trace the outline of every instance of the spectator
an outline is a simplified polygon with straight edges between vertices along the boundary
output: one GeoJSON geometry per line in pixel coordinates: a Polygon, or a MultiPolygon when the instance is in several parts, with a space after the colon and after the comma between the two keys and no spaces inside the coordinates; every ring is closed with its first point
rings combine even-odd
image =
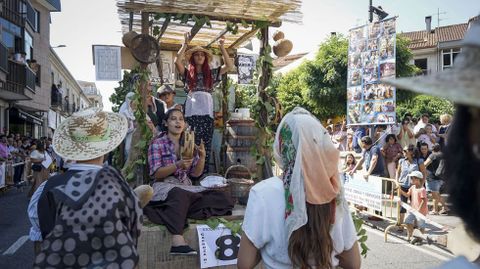
{"type": "Polygon", "coordinates": [[[438,133],[440,147],[443,149],[447,143],[448,133],[452,119],[452,116],[448,114],[444,114],[440,116],[441,127],[440,125],[438,133]]]}
{"type": "MultiPolygon", "coordinates": [[[[410,178],[412,185],[407,192],[400,190],[401,194],[405,197],[410,198],[410,205],[412,209],[408,214],[405,220],[405,224],[407,225],[407,241],[411,238],[415,227],[419,228],[422,234],[424,234],[426,225],[425,220],[414,214],[419,213],[424,216],[428,215],[427,198],[427,193],[423,185],[423,176],[421,172],[417,171],[414,171],[408,174],[410,178]]],[[[414,244],[420,241],[419,238],[414,238],[410,243],[414,244]]]]}
{"type": "Polygon", "coordinates": [[[332,137],[333,143],[336,147],[337,149],[341,151],[345,151],[346,149],[346,142],[347,134],[345,130],[344,129],[346,126],[346,121],[344,120],[342,124],[340,123],[335,124],[334,127],[334,132],[332,137]]]}
{"type": "Polygon", "coordinates": [[[402,152],[403,151],[394,134],[388,134],[385,139],[385,143],[382,149],[382,153],[385,159],[386,164],[387,166],[387,170],[390,178],[395,178],[395,174],[398,161],[403,155],[402,152]]]}
{"type": "Polygon", "coordinates": [[[39,141],[36,145],[36,149],[32,151],[30,155],[32,175],[33,183],[28,195],[28,197],[31,197],[41,183],[45,182],[49,176],[48,167],[52,160],[48,155],[45,150],[44,144],[39,141]]]}
{"type": "Polygon", "coordinates": [[[428,144],[424,143],[420,143],[419,146],[419,151],[418,149],[415,153],[416,156],[422,163],[426,161],[426,160],[429,156],[431,153],[431,151],[429,149],[428,144]]]}
{"type": "MultiPolygon", "coordinates": [[[[420,133],[420,129],[425,128],[429,123],[429,116],[427,113],[423,113],[425,114],[422,114],[421,118],[415,126],[414,131],[415,136],[418,138],[422,133],[420,133]]],[[[436,129],[433,125],[432,127],[432,132],[435,133],[438,131],[436,129]]]]}
{"type": "MultiPolygon", "coordinates": [[[[420,171],[420,163],[418,158],[415,158],[414,153],[415,147],[413,144],[403,148],[404,159],[400,159],[397,169],[395,178],[400,187],[403,192],[407,192],[411,185],[410,179],[408,175],[415,171],[420,171]]],[[[406,211],[403,207],[400,210],[400,215],[399,224],[403,223],[406,211]]],[[[402,202],[407,203],[408,198],[402,195],[400,198],[402,202]]],[[[399,231],[404,231],[401,227],[399,231]]]]}
{"type": "Polygon", "coordinates": [[[383,177],[385,174],[385,170],[383,157],[380,150],[378,146],[374,145],[372,140],[369,136],[364,136],[361,140],[362,143],[363,153],[361,158],[356,165],[354,169],[350,173],[351,176],[357,170],[365,163],[366,172],[363,177],[367,180],[370,175],[383,177]]]}
{"type": "MultiPolygon", "coordinates": [[[[354,130],[352,145],[356,153],[361,153],[362,151],[361,142],[361,138],[367,135],[367,130],[365,127],[359,126],[354,130]]],[[[328,128],[327,129],[328,131],[328,128]]]]}
{"type": "Polygon", "coordinates": [[[440,194],[440,189],[443,183],[442,176],[443,178],[443,153],[441,152],[441,148],[439,144],[435,144],[433,148],[433,152],[429,156],[424,163],[427,170],[427,177],[426,185],[427,191],[431,192],[433,200],[433,210],[429,213],[435,215],[442,214],[446,214],[448,211],[448,207],[443,199],[440,194]],[[442,207],[441,212],[439,209],[439,202],[442,207]]]}
{"type": "Polygon", "coordinates": [[[57,154],[66,159],[75,160],[67,172],[53,177],[46,182],[36,205],[33,198],[38,197],[38,191],[34,195],[28,210],[32,223],[36,224],[35,215],[38,219],[38,226],[43,240],[39,254],[35,257],[34,267],[42,268],[55,267],[59,268],[76,267],[95,268],[135,268],[138,263],[137,240],[140,232],[142,214],[138,199],[119,172],[111,166],[102,167],[105,155],[116,148],[124,139],[128,127],[126,119],[119,114],[104,112],[97,108],[92,108],[75,113],[60,124],[53,137],[53,144],[57,154]]]}
{"type": "Polygon", "coordinates": [[[124,143],[124,161],[128,158],[131,146],[132,139],[133,135],[133,133],[135,130],[135,118],[132,100],[133,100],[134,94],[133,92],[130,92],[126,94],[124,103],[120,106],[119,113],[125,116],[127,120],[128,124],[128,129],[126,137],[124,143]]]}
{"type": "Polygon", "coordinates": [[[265,267],[269,269],[306,268],[360,268],[360,258],[355,229],[345,199],[341,194],[338,167],[339,152],[334,146],[322,124],[303,108],[296,108],[284,117],[277,130],[273,148],[276,162],[284,171],[282,178],[274,177],[261,181],[251,189],[243,223],[243,231],[238,258],[238,269],[254,268],[262,258],[265,267]]]}
{"type": "Polygon", "coordinates": [[[4,162],[8,160],[10,155],[7,142],[7,138],[4,134],[0,135],[0,162],[4,162]]]}
{"type": "Polygon", "coordinates": [[[351,153],[350,153],[345,156],[344,163],[342,171],[342,173],[347,173],[347,174],[353,170],[355,168],[356,164],[356,160],[353,154],[351,153]]]}
{"type": "Polygon", "coordinates": [[[411,144],[411,145],[415,145],[416,144],[416,140],[413,131],[409,117],[406,116],[402,121],[401,125],[399,129],[398,138],[400,144],[402,148],[411,144]]]}
{"type": "Polygon", "coordinates": [[[429,151],[433,150],[433,146],[436,142],[437,144],[437,136],[432,132],[432,128],[434,128],[432,124],[427,124],[424,128],[420,129],[417,141],[418,143],[423,144],[423,143],[427,145],[429,151]]]}
{"type": "Polygon", "coordinates": [[[380,149],[384,146],[386,140],[385,139],[387,133],[386,131],[386,127],[383,125],[377,125],[375,128],[375,133],[374,140],[377,145],[378,145],[380,149]]]}

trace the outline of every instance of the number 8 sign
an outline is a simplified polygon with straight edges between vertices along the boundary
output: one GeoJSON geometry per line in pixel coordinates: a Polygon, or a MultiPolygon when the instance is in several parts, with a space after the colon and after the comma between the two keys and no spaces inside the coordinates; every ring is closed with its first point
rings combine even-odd
{"type": "Polygon", "coordinates": [[[228,265],[233,265],[237,263],[237,258],[240,245],[240,235],[232,235],[230,229],[226,228],[222,223],[216,229],[212,229],[206,225],[198,225],[197,230],[199,241],[200,267],[205,268],[228,265]]]}

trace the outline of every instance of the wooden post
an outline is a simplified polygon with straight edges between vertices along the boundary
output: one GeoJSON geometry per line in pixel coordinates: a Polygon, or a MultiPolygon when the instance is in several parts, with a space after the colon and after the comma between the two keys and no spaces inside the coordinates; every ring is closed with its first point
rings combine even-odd
{"type": "MultiPolygon", "coordinates": [[[[142,133],[141,128],[136,128],[132,136],[132,139],[130,152],[126,162],[123,167],[122,172],[125,177],[129,175],[126,174],[127,170],[125,169],[133,164],[135,175],[135,180],[132,187],[138,186],[143,184],[145,167],[133,163],[138,160],[138,156],[145,153],[139,151],[136,146],[137,143],[142,140],[142,133]]],[[[142,108],[146,115],[148,108],[147,99],[150,95],[148,82],[141,79],[139,87],[139,94],[141,95],[142,103],[142,108]]],[[[149,12],[142,12],[142,34],[148,34],[149,30],[149,12]]],[[[140,63],[140,72],[146,72],[148,64],[140,63]]]]}
{"type": "MultiPolygon", "coordinates": [[[[271,148],[265,148],[266,140],[267,142],[268,135],[263,128],[267,128],[268,124],[268,113],[265,105],[262,105],[259,114],[259,122],[260,126],[258,144],[257,144],[260,154],[265,157],[265,161],[263,165],[257,165],[257,179],[264,179],[269,178],[273,176],[271,160],[271,148]]],[[[268,63],[264,62],[262,68],[257,93],[257,98],[259,98],[264,102],[268,102],[268,95],[265,90],[269,83],[270,79],[272,75],[271,68],[268,63]]],[[[268,39],[269,27],[261,28],[261,40],[260,55],[264,55],[265,51],[269,44],[268,39]]]]}

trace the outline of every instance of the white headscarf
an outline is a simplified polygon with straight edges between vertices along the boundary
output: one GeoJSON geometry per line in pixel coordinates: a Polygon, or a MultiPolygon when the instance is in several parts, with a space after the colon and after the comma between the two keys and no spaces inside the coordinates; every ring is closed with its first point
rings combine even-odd
{"type": "Polygon", "coordinates": [[[123,102],[119,110],[119,113],[124,115],[127,119],[131,120],[135,120],[135,115],[134,117],[133,111],[130,105],[131,102],[133,98],[134,94],[133,92],[130,92],[126,94],[124,104],[123,102]]]}
{"type": "Polygon", "coordinates": [[[340,192],[340,183],[338,172],[339,151],[334,146],[327,131],[316,118],[305,109],[297,107],[283,118],[277,129],[274,145],[274,156],[277,164],[281,167],[284,172],[282,179],[284,184],[286,204],[285,219],[288,239],[292,232],[305,225],[308,220],[306,209],[306,202],[317,205],[325,204],[331,202],[340,192]]]}

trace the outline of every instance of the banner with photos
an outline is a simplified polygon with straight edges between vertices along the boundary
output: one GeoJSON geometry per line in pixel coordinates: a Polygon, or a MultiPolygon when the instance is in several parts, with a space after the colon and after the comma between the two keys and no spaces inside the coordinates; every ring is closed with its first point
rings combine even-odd
{"type": "Polygon", "coordinates": [[[395,77],[396,73],[396,20],[393,18],[383,21],[372,23],[359,27],[350,30],[349,35],[348,68],[347,93],[347,123],[351,125],[395,124],[396,92],[395,87],[380,83],[380,79],[395,77]]]}

